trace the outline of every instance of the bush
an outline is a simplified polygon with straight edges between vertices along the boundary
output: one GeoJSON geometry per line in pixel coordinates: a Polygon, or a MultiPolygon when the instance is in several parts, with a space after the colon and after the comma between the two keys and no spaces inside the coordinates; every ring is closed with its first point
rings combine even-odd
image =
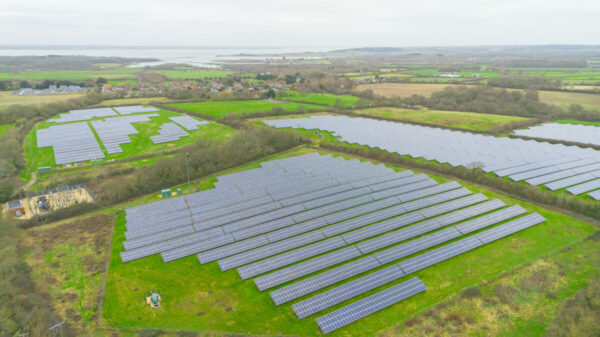
{"type": "Polygon", "coordinates": [[[473,298],[482,296],[482,292],[481,292],[480,288],[476,287],[470,287],[463,291],[462,296],[464,298],[473,298]]]}

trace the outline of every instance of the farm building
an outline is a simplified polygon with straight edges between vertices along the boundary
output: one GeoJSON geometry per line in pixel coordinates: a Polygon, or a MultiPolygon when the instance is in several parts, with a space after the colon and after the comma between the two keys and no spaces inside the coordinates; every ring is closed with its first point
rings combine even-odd
{"type": "Polygon", "coordinates": [[[25,210],[24,208],[21,200],[12,200],[14,201],[9,201],[7,204],[8,210],[11,214],[17,217],[19,217],[25,214],[25,210]]]}

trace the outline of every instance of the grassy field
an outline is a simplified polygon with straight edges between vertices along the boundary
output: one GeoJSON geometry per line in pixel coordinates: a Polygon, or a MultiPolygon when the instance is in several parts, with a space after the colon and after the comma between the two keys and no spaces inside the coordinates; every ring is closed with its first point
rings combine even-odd
{"type": "Polygon", "coordinates": [[[98,300],[103,286],[106,262],[108,257],[112,230],[113,215],[96,215],[82,220],[30,230],[23,233],[21,244],[24,250],[28,252],[25,258],[26,263],[32,268],[32,279],[39,292],[48,293],[54,304],[54,310],[70,323],[81,324],[87,329],[94,328],[98,326],[100,304],[98,300]]]}
{"type": "Polygon", "coordinates": [[[167,77],[176,80],[196,79],[215,78],[223,78],[234,73],[230,71],[215,70],[189,69],[187,70],[150,70],[146,72],[151,73],[156,73],[167,77]]]}
{"type": "Polygon", "coordinates": [[[427,97],[431,96],[432,93],[442,90],[447,87],[461,86],[462,85],[450,84],[435,84],[413,83],[383,83],[381,84],[366,84],[357,86],[357,91],[372,90],[376,95],[380,95],[386,97],[409,97],[413,95],[419,95],[427,97]]]}
{"type": "MultiPolygon", "coordinates": [[[[198,130],[188,131],[190,136],[183,137],[178,141],[160,144],[154,144],[149,137],[157,134],[161,125],[167,123],[173,123],[168,117],[177,116],[181,116],[182,114],[170,111],[162,110],[157,112],[161,116],[151,118],[150,122],[137,123],[131,124],[138,130],[138,134],[130,135],[131,143],[121,144],[122,153],[108,155],[103,148],[105,156],[104,161],[115,159],[122,159],[147,154],[159,153],[176,149],[203,139],[219,141],[223,140],[234,134],[235,130],[231,127],[213,122],[207,125],[200,126],[198,130]]],[[[34,171],[39,167],[50,166],[55,167],[54,154],[51,147],[41,148],[37,148],[36,130],[46,128],[56,124],[44,122],[39,124],[31,131],[27,135],[25,139],[25,150],[27,162],[27,168],[24,174],[26,175],[34,171]]],[[[105,118],[96,118],[92,120],[102,120],[105,118]]]]}
{"type": "Polygon", "coordinates": [[[383,332],[381,336],[394,336],[400,334],[408,336],[449,336],[453,335],[476,336],[545,336],[546,326],[557,318],[560,314],[561,303],[571,299],[576,292],[587,287],[590,281],[600,278],[600,246],[597,240],[587,239],[559,251],[549,256],[539,259],[512,272],[507,273],[498,278],[486,282],[481,286],[471,288],[462,294],[434,307],[404,324],[399,324],[383,332]]]}
{"type": "MultiPolygon", "coordinates": [[[[277,307],[273,304],[267,292],[259,293],[252,281],[241,281],[235,270],[221,272],[215,262],[204,265],[199,264],[196,257],[192,256],[165,264],[157,255],[123,264],[118,254],[123,248],[125,221],[122,213],[117,216],[106,288],[106,300],[103,312],[104,322],[111,327],[126,329],[138,329],[153,328],[173,331],[182,330],[201,331],[205,333],[236,333],[254,335],[280,335],[313,336],[322,335],[312,317],[298,321],[289,304],[277,307]],[[143,299],[148,290],[161,290],[164,301],[161,309],[153,310],[144,305],[143,299]]],[[[529,211],[537,211],[548,220],[544,223],[421,271],[411,276],[418,276],[428,287],[427,291],[334,332],[330,336],[374,336],[398,325],[443,301],[455,296],[468,287],[484,283],[517,267],[558,251],[562,248],[580,241],[596,230],[593,226],[566,216],[534,206],[521,204],[529,211]]],[[[471,186],[463,184],[474,192],[481,192],[490,198],[499,198],[510,205],[516,203],[513,199],[471,186]]],[[[526,312],[505,318],[517,323],[526,312]]],[[[482,323],[478,327],[479,335],[485,331],[482,323]]],[[[378,288],[365,295],[369,295],[382,289],[378,288]]],[[[446,181],[442,178],[435,179],[439,181],[446,181]]]]}
{"type": "Polygon", "coordinates": [[[568,109],[571,104],[579,104],[587,110],[591,110],[600,111],[600,95],[596,94],[579,93],[565,92],[543,91],[539,91],[540,102],[541,101],[548,104],[556,105],[564,109],[568,109]]]}
{"type": "Polygon", "coordinates": [[[50,103],[62,101],[82,96],[83,94],[78,93],[68,94],[44,95],[22,96],[13,96],[11,91],[0,91],[0,110],[4,109],[12,105],[30,105],[50,103]]]}
{"type": "Polygon", "coordinates": [[[8,130],[14,126],[14,124],[2,124],[4,125],[0,125],[0,137],[2,137],[8,130]]]}
{"type": "Polygon", "coordinates": [[[515,121],[521,121],[529,119],[527,118],[467,112],[427,110],[418,110],[382,107],[378,108],[355,110],[354,113],[394,119],[405,120],[449,127],[466,129],[480,131],[485,131],[492,127],[509,123],[515,121]]]}
{"type": "Polygon", "coordinates": [[[95,106],[108,106],[112,107],[116,106],[125,105],[142,104],[140,105],[150,104],[156,102],[163,103],[172,101],[170,98],[164,97],[141,97],[139,98],[131,98],[115,99],[105,100],[95,106]]]}
{"type": "Polygon", "coordinates": [[[118,80],[114,81],[107,81],[108,84],[112,86],[115,86],[121,84],[126,84],[131,86],[135,86],[137,83],[137,81],[133,80],[118,80]]]}
{"type": "Polygon", "coordinates": [[[554,123],[569,124],[574,124],[587,125],[600,126],[600,122],[587,122],[583,121],[565,120],[556,120],[558,121],[553,121],[554,123]]]}
{"type": "Polygon", "coordinates": [[[298,109],[319,110],[325,110],[327,107],[311,104],[306,104],[291,102],[282,102],[262,100],[244,100],[240,101],[220,101],[183,103],[169,104],[169,106],[195,113],[212,116],[216,118],[220,118],[232,113],[241,114],[247,113],[250,114],[256,112],[262,111],[266,112],[271,111],[274,107],[279,107],[289,111],[297,111],[298,109]]]}
{"type": "Polygon", "coordinates": [[[349,95],[337,95],[322,93],[310,93],[302,94],[297,91],[291,90],[286,90],[286,96],[279,97],[279,99],[292,101],[296,101],[305,102],[323,105],[338,106],[342,106],[346,107],[355,105],[360,98],[355,96],[349,95]]]}

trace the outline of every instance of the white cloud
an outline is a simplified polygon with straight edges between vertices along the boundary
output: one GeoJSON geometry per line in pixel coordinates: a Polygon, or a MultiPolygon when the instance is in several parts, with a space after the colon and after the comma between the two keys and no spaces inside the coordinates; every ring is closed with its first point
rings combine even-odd
{"type": "Polygon", "coordinates": [[[121,0],[87,1],[1,0],[0,5],[0,30],[3,34],[0,44],[123,45],[238,46],[313,46],[318,47],[385,46],[476,45],[511,44],[597,44],[597,34],[600,30],[600,4],[591,0],[533,0],[511,1],[467,0],[417,0],[397,1],[375,0],[368,1],[334,0],[277,1],[269,0],[242,1],[144,0],[121,0]]]}

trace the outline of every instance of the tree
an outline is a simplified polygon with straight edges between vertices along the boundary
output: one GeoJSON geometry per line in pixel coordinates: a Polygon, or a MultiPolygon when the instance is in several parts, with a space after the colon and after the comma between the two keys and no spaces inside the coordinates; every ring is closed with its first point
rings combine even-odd
{"type": "Polygon", "coordinates": [[[104,84],[107,84],[107,80],[105,78],[101,77],[98,77],[96,81],[96,85],[100,86],[104,84]]]}
{"type": "Polygon", "coordinates": [[[263,96],[264,96],[264,98],[272,99],[276,97],[276,93],[275,92],[272,88],[270,89],[266,92],[265,92],[263,96]]]}
{"type": "Polygon", "coordinates": [[[20,88],[31,88],[31,85],[26,81],[21,81],[20,84],[20,88]]]}
{"type": "Polygon", "coordinates": [[[285,76],[284,78],[287,85],[296,83],[296,78],[298,78],[294,75],[288,75],[290,74],[286,75],[285,76]]]}

